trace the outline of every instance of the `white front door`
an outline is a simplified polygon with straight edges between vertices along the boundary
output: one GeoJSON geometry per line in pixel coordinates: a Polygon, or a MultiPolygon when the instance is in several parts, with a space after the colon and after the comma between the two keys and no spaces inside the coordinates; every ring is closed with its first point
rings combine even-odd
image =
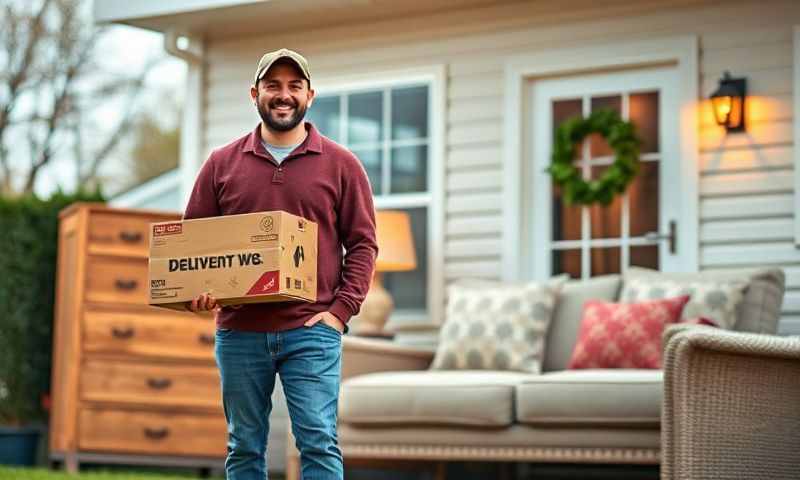
{"type": "MultiPolygon", "coordinates": [[[[624,272],[628,266],[635,265],[668,271],[677,271],[688,267],[678,247],[684,219],[680,218],[683,185],[680,158],[678,80],[677,68],[660,67],[616,72],[545,78],[531,83],[529,92],[531,119],[531,180],[528,203],[530,255],[528,268],[534,278],[545,278],[553,274],[568,273],[574,278],[585,278],[603,274],[624,272]],[[618,196],[610,206],[567,206],[546,170],[551,160],[553,134],[562,121],[576,115],[586,116],[601,108],[613,108],[625,119],[634,123],[642,140],[640,171],[624,195],[618,196]]],[[[614,161],[613,152],[601,136],[592,134],[577,150],[575,165],[580,167],[585,179],[597,178],[614,161]]]]}

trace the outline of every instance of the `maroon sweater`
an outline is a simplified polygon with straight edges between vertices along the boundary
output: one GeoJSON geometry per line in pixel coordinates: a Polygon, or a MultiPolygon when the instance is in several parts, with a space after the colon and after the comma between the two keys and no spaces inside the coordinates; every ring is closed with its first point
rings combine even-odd
{"type": "Polygon", "coordinates": [[[238,308],[223,307],[217,316],[217,326],[237,330],[271,332],[297,328],[316,313],[329,311],[345,323],[358,312],[369,288],[377,252],[374,209],[371,188],[365,170],[355,155],[335,142],[321,135],[311,123],[306,122],[307,137],[279,166],[260,142],[260,124],[250,133],[221,148],[214,150],[199,172],[183,218],[188,219],[276,210],[283,210],[318,223],[318,276],[317,302],[289,302],[246,304],[238,308]]]}

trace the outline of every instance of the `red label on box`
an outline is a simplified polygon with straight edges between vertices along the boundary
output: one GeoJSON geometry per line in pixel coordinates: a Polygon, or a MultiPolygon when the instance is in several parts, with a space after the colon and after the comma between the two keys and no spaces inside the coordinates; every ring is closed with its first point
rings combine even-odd
{"type": "Polygon", "coordinates": [[[153,236],[162,236],[169,235],[178,234],[182,233],[182,223],[176,222],[177,223],[172,223],[156,225],[153,226],[153,236]]]}
{"type": "Polygon", "coordinates": [[[279,291],[278,276],[278,271],[269,271],[262,274],[262,276],[255,282],[246,295],[260,295],[264,294],[275,293],[279,291]]]}

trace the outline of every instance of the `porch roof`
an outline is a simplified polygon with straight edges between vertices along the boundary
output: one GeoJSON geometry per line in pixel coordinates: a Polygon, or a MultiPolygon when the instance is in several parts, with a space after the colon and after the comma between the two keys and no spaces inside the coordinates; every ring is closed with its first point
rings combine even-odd
{"type": "Polygon", "coordinates": [[[268,28],[273,32],[297,30],[313,27],[389,18],[400,15],[407,16],[492,4],[493,0],[408,0],[401,2],[390,0],[169,0],[138,0],[134,2],[122,0],[94,0],[94,19],[97,24],[124,24],[164,33],[171,31],[210,38],[224,38],[262,33],[268,28]],[[280,19],[280,22],[264,23],[270,19],[280,19]]]}

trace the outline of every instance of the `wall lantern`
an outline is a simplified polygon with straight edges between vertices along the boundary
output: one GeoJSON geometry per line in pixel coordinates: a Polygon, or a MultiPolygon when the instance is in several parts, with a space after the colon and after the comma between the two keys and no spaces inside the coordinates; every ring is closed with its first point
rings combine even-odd
{"type": "Polygon", "coordinates": [[[723,78],[719,80],[719,87],[711,96],[712,105],[717,124],[725,127],[727,132],[741,132],[745,131],[745,112],[746,82],[746,78],[731,78],[730,73],[725,70],[723,78]]]}

